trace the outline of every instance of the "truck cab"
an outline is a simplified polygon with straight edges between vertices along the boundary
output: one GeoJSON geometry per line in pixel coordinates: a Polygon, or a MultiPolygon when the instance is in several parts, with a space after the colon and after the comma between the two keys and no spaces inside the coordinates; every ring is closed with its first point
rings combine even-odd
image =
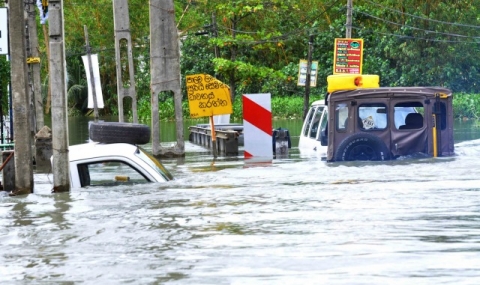
{"type": "MultiPolygon", "coordinates": [[[[299,145],[300,150],[307,145],[305,133],[310,134],[314,127],[315,118],[320,116],[319,128],[310,142],[316,144],[317,150],[324,151],[327,161],[341,161],[370,160],[377,161],[388,160],[419,153],[428,156],[450,156],[454,154],[452,92],[446,88],[438,87],[378,87],[378,75],[333,75],[328,78],[329,87],[321,115],[308,114],[303,127],[299,145]]],[[[318,110],[319,102],[312,104],[318,110]]]]}

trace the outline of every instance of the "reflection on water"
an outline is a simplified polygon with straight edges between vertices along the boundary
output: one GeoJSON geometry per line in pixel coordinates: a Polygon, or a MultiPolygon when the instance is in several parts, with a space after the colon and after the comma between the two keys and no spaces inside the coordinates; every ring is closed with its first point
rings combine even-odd
{"type": "MultiPolygon", "coordinates": [[[[328,163],[299,153],[295,141],[289,157],[258,165],[247,165],[242,157],[219,157],[215,160],[202,148],[186,143],[187,153],[184,158],[164,160],[165,165],[177,179],[163,184],[75,189],[69,193],[50,194],[51,177],[45,174],[36,175],[36,193],[23,197],[0,196],[0,283],[5,284],[43,283],[60,284],[88,283],[111,284],[127,283],[136,284],[477,284],[480,280],[480,144],[480,132],[472,125],[469,130],[462,121],[456,136],[456,157],[408,159],[375,163],[328,163]]],[[[275,126],[289,129],[292,135],[299,124],[283,123],[275,126]]]]}
{"type": "MultiPolygon", "coordinates": [[[[79,144],[88,141],[88,123],[93,119],[86,117],[69,117],[68,119],[69,137],[70,145],[79,144]]],[[[480,138],[480,122],[473,120],[455,120],[454,124],[454,138],[455,142],[459,142],[467,140],[472,140],[480,138]]],[[[298,119],[285,119],[279,120],[273,120],[273,129],[282,128],[289,130],[293,146],[298,146],[298,139],[302,126],[302,120],[298,119]]],[[[176,129],[175,122],[171,121],[161,121],[159,126],[160,130],[160,142],[172,142],[176,140],[176,129]]],[[[184,136],[185,140],[188,140],[189,131],[187,127],[199,124],[203,124],[208,123],[208,119],[204,118],[197,120],[184,120],[184,136]]],[[[118,117],[114,116],[100,118],[100,120],[109,121],[118,121],[118,117]]],[[[51,126],[51,118],[47,117],[45,119],[45,124],[51,126]]],[[[151,121],[139,122],[151,126],[151,121]]],[[[231,123],[244,123],[241,121],[231,123]]]]}

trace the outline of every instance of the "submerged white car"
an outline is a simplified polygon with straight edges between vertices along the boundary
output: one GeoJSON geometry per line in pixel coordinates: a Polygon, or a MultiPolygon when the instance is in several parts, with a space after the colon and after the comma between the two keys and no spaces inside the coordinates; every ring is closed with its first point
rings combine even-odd
{"type": "Polygon", "coordinates": [[[77,145],[69,146],[69,154],[70,178],[71,188],[77,188],[89,186],[99,186],[143,183],[152,182],[165,182],[173,179],[173,177],[167,169],[153,156],[139,146],[125,143],[114,143],[108,144],[94,142],[77,145]]]}

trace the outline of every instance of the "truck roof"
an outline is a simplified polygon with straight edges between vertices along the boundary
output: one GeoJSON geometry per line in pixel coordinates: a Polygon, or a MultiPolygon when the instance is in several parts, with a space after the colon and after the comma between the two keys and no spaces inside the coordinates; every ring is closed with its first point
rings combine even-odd
{"type": "Polygon", "coordinates": [[[452,91],[446,88],[440,87],[379,87],[377,88],[360,88],[353,90],[344,90],[336,91],[331,93],[328,99],[330,101],[335,101],[339,99],[353,98],[372,97],[403,97],[401,98],[410,97],[423,97],[434,98],[435,94],[439,94],[443,97],[452,97],[452,91]]]}

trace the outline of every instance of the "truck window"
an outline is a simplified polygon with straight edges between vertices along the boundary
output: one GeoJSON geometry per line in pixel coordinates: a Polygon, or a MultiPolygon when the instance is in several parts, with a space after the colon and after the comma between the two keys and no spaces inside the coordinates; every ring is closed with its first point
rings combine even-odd
{"type": "Polygon", "coordinates": [[[336,106],[335,110],[336,126],[337,130],[340,131],[346,131],[348,116],[348,108],[347,103],[338,103],[336,106]]]}
{"type": "Polygon", "coordinates": [[[416,115],[410,115],[408,114],[416,113],[420,114],[423,118],[424,110],[423,104],[420,102],[403,102],[397,103],[394,107],[394,115],[395,125],[397,129],[414,129],[423,127],[423,120],[421,125],[414,120],[421,121],[420,116],[416,115]],[[410,118],[407,120],[407,116],[410,118]]]}
{"type": "Polygon", "coordinates": [[[359,123],[360,129],[365,130],[385,129],[387,126],[387,106],[382,103],[370,103],[364,104],[359,105],[358,110],[359,118],[359,123]]]}

